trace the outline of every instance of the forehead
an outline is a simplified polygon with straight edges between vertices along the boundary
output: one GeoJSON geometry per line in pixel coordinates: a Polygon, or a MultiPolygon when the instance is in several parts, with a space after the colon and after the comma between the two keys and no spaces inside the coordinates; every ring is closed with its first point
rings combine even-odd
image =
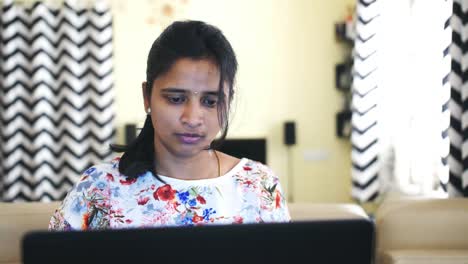
{"type": "Polygon", "coordinates": [[[197,60],[184,58],[176,61],[167,72],[156,79],[154,83],[156,89],[173,88],[196,91],[214,91],[218,90],[220,75],[217,65],[211,60],[207,59],[203,59],[197,60]]]}

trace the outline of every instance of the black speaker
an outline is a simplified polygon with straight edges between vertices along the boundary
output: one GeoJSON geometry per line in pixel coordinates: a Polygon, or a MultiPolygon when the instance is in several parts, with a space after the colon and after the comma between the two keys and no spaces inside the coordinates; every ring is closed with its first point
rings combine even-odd
{"type": "Polygon", "coordinates": [[[134,124],[126,124],[125,127],[125,144],[130,144],[136,137],[136,125],[134,124]]]}
{"type": "Polygon", "coordinates": [[[284,143],[287,145],[292,145],[296,144],[296,133],[295,122],[291,121],[284,123],[284,143]]]}

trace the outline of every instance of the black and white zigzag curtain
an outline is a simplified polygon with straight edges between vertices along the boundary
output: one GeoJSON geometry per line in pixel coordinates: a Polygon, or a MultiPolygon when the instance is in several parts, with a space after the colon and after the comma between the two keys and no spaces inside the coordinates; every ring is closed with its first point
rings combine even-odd
{"type": "Polygon", "coordinates": [[[451,52],[452,59],[451,90],[451,100],[449,105],[451,114],[449,134],[450,140],[450,155],[448,160],[450,172],[448,190],[450,196],[463,196],[468,197],[468,0],[453,0],[453,14],[451,24],[453,30],[451,52]]]}
{"type": "Polygon", "coordinates": [[[441,106],[441,140],[441,160],[438,171],[440,184],[445,192],[447,190],[449,179],[449,166],[448,161],[449,157],[450,143],[449,133],[450,125],[450,89],[450,79],[452,59],[451,55],[452,31],[451,23],[453,0],[443,0],[441,9],[443,22],[443,37],[441,41],[442,59],[441,69],[442,85],[439,93],[441,100],[440,102],[441,106]]]}
{"type": "Polygon", "coordinates": [[[114,116],[113,104],[114,100],[113,88],[112,41],[112,16],[108,7],[96,4],[92,7],[79,7],[67,1],[55,7],[39,2],[27,7],[12,1],[3,1],[1,13],[0,76],[0,200],[9,201],[46,201],[63,199],[66,193],[87,167],[110,157],[109,144],[113,142],[115,132],[113,124],[114,116]]]}
{"type": "Polygon", "coordinates": [[[352,148],[352,196],[357,200],[362,202],[374,200],[379,195],[379,158],[378,119],[377,113],[378,105],[378,96],[377,59],[378,35],[377,33],[379,20],[379,1],[375,0],[358,0],[356,10],[356,36],[354,48],[354,69],[353,80],[352,119],[352,132],[351,136],[352,148]]]}

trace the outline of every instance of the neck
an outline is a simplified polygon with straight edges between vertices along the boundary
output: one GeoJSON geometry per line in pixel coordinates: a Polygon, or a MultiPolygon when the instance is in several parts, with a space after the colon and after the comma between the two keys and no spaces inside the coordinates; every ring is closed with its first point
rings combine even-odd
{"type": "Polygon", "coordinates": [[[194,180],[214,178],[219,177],[218,160],[214,150],[204,150],[196,155],[188,157],[179,157],[167,152],[157,152],[155,161],[156,171],[158,174],[174,178],[185,180],[194,180]]]}

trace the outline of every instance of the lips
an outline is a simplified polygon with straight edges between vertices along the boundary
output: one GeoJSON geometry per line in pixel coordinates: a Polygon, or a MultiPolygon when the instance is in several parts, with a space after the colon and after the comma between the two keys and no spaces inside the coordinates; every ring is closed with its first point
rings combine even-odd
{"type": "Polygon", "coordinates": [[[196,144],[202,140],[205,137],[199,134],[187,133],[177,133],[175,134],[181,143],[186,144],[196,144]]]}

